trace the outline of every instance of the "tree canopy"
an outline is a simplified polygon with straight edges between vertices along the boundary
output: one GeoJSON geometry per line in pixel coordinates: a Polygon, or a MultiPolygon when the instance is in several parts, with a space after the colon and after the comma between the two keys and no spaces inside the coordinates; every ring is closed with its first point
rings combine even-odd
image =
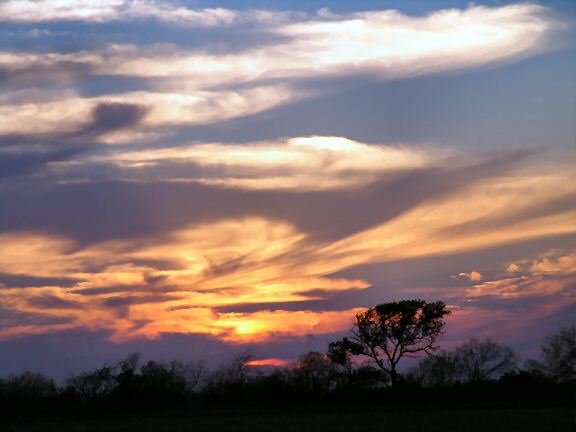
{"type": "Polygon", "coordinates": [[[428,303],[423,300],[415,299],[380,304],[361,312],[356,315],[351,337],[334,342],[329,345],[329,356],[336,363],[343,365],[349,364],[352,356],[364,356],[370,358],[389,379],[393,386],[398,380],[397,366],[402,357],[415,357],[422,354],[430,354],[438,348],[435,344],[437,337],[441,334],[445,324],[444,317],[450,314],[444,303],[440,301],[428,303]]]}

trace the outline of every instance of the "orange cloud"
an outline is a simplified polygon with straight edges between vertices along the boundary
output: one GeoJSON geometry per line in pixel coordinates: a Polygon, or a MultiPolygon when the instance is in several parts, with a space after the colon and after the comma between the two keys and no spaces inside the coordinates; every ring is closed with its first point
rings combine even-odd
{"type": "Polygon", "coordinates": [[[313,259],[306,237],[289,225],[260,219],[245,219],[194,227],[174,232],[164,240],[113,241],[78,250],[71,248],[68,242],[45,236],[23,235],[3,236],[5,248],[0,258],[0,272],[48,277],[68,277],[77,281],[71,286],[52,286],[5,288],[0,291],[0,299],[4,308],[23,313],[71,320],[66,326],[58,325],[19,326],[17,321],[0,329],[0,337],[10,337],[82,327],[94,330],[101,329],[111,331],[113,340],[120,341],[136,337],[158,338],[164,333],[195,333],[211,335],[230,342],[251,342],[268,340],[278,336],[293,336],[337,331],[348,325],[353,312],[273,311],[250,313],[217,313],[214,308],[237,304],[278,303],[317,299],[314,290],[330,292],[353,289],[365,289],[370,285],[364,281],[330,277],[306,269],[306,259],[313,259]],[[44,266],[29,265],[28,256],[48,264],[44,266]],[[168,269],[151,263],[167,260],[171,262],[168,269]]]}
{"type": "Polygon", "coordinates": [[[287,366],[290,362],[286,360],[275,358],[265,358],[267,359],[262,359],[252,360],[245,363],[245,365],[255,367],[265,367],[269,366],[276,367],[282,367],[287,366]]]}
{"type": "MultiPolygon", "coordinates": [[[[281,309],[283,304],[323,299],[331,293],[369,288],[367,281],[331,276],[337,272],[362,264],[455,253],[574,232],[574,211],[563,208],[553,212],[538,212],[548,201],[566,198],[571,192],[566,172],[557,167],[554,172],[493,179],[458,190],[435,201],[425,201],[390,220],[363,231],[335,241],[317,240],[288,222],[258,217],[232,219],[191,226],[162,235],[110,241],[83,247],[69,239],[42,234],[20,233],[1,234],[0,272],[44,278],[69,278],[70,284],[62,285],[48,281],[43,287],[18,286],[0,289],[0,302],[4,310],[47,319],[45,323],[23,325],[16,316],[3,323],[0,336],[4,338],[81,328],[109,331],[113,340],[122,341],[138,337],[157,338],[166,333],[198,333],[235,343],[270,341],[277,337],[289,337],[336,332],[350,328],[354,310],[335,311],[309,310],[289,311],[281,309]],[[236,312],[233,306],[277,304],[275,311],[236,312]]],[[[573,280],[574,253],[560,255],[549,254],[536,260],[516,263],[508,268],[527,272],[497,280],[486,280],[467,291],[469,296],[494,295],[499,297],[567,293],[564,287],[573,280]]],[[[471,272],[471,279],[480,277],[471,272]]]]}
{"type": "Polygon", "coordinates": [[[576,250],[566,253],[560,250],[551,250],[533,260],[526,260],[508,264],[506,268],[506,276],[479,284],[467,290],[467,295],[472,297],[491,296],[507,298],[530,296],[555,295],[559,294],[576,299],[576,293],[573,288],[576,283],[576,250]]]}

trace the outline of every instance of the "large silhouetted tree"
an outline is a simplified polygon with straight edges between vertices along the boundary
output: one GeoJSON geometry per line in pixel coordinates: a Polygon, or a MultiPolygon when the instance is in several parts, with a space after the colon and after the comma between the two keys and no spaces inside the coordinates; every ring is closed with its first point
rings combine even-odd
{"type": "Polygon", "coordinates": [[[390,379],[392,385],[396,384],[398,377],[397,366],[400,360],[405,357],[415,357],[422,354],[430,354],[437,349],[435,342],[437,338],[441,333],[445,324],[444,317],[450,313],[442,301],[428,303],[423,300],[416,299],[380,304],[356,315],[351,337],[329,344],[329,356],[334,362],[344,365],[350,362],[350,356],[364,356],[370,358],[390,379]]]}

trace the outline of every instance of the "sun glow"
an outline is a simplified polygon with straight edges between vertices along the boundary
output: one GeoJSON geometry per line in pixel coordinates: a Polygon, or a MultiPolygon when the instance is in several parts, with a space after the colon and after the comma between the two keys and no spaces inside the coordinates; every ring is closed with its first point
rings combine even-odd
{"type": "MultiPolygon", "coordinates": [[[[576,214],[570,209],[541,214],[530,209],[544,208],[546,203],[570,195],[565,173],[557,168],[555,173],[542,176],[536,183],[533,176],[485,181],[432,202],[425,202],[384,223],[333,241],[320,241],[285,221],[252,217],[191,225],[158,237],[117,240],[81,247],[64,238],[27,233],[0,235],[3,247],[0,251],[0,273],[46,278],[64,278],[70,282],[64,285],[48,282],[44,285],[4,287],[0,292],[2,307],[16,318],[5,318],[0,334],[3,338],[80,328],[109,330],[112,340],[121,341],[139,337],[157,338],[166,333],[199,333],[234,343],[264,342],[280,337],[293,337],[347,330],[355,313],[352,309],[332,311],[306,309],[306,301],[322,301],[340,292],[370,288],[368,281],[333,276],[336,272],[365,263],[392,261],[397,259],[455,253],[552,235],[573,233],[576,214]],[[38,317],[37,324],[18,324],[18,313],[38,317]],[[302,302],[299,310],[284,310],[282,305],[302,302]],[[531,192],[528,198],[522,193],[528,188],[531,192]]],[[[499,281],[481,280],[475,276],[476,286],[468,291],[469,295],[480,295],[485,292],[503,296],[522,293],[511,285],[523,280],[533,294],[561,292],[565,284],[560,281],[536,282],[556,270],[573,266],[573,256],[549,257],[532,264],[532,275],[508,276],[499,281]]],[[[516,263],[509,271],[518,271],[524,264],[516,263]]]]}

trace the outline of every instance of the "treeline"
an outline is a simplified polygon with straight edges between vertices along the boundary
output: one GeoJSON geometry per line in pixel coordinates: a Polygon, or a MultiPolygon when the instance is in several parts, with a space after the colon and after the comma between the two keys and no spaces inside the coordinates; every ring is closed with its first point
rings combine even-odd
{"type": "Polygon", "coordinates": [[[425,357],[416,365],[398,374],[393,385],[390,376],[373,362],[347,361],[335,357],[333,351],[304,353],[297,361],[282,367],[250,367],[252,357],[246,352],[215,370],[209,370],[201,363],[143,361],[137,353],[121,361],[73,376],[61,385],[41,374],[28,372],[0,379],[0,417],[18,416],[137,412],[251,408],[280,408],[308,405],[343,406],[377,406],[383,409],[418,409],[492,407],[573,406],[576,393],[576,326],[561,329],[542,343],[540,359],[525,362],[520,368],[518,356],[509,348],[489,339],[483,340],[471,339],[451,351],[442,351],[425,357]]]}

